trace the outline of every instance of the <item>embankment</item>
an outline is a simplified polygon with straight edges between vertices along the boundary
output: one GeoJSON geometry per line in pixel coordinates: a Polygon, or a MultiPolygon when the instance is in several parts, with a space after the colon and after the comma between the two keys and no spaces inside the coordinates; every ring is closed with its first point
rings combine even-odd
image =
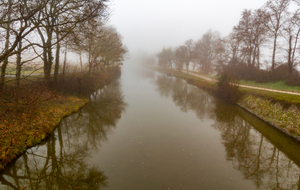
{"type": "MultiPolygon", "coordinates": [[[[50,134],[63,118],[77,111],[89,102],[89,97],[87,94],[83,94],[82,91],[86,89],[89,84],[91,86],[90,90],[98,89],[113,80],[119,77],[121,73],[120,69],[112,69],[114,70],[109,70],[102,73],[98,73],[93,76],[93,84],[91,84],[91,77],[85,82],[83,77],[80,84],[81,88],[72,84],[77,83],[77,79],[84,75],[71,74],[70,78],[74,78],[72,80],[67,78],[64,79],[69,87],[68,91],[68,92],[55,89],[48,89],[39,94],[39,99],[31,104],[35,105],[22,105],[11,98],[10,102],[3,99],[1,99],[0,104],[1,107],[0,112],[0,139],[1,137],[0,146],[0,170],[3,170],[10,162],[14,160],[28,148],[38,144],[50,134]]],[[[25,90],[29,91],[32,89],[27,89],[25,90]]]]}
{"type": "Polygon", "coordinates": [[[268,123],[275,127],[287,135],[294,138],[300,142],[300,109],[296,104],[292,104],[286,105],[279,101],[265,97],[261,97],[257,95],[250,94],[246,94],[236,103],[241,107],[268,123]]]}

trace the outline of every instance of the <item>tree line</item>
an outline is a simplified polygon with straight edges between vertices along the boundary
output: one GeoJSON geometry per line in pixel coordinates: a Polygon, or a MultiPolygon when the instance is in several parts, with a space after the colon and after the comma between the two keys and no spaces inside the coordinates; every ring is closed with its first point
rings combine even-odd
{"type": "Polygon", "coordinates": [[[184,44],[174,48],[163,48],[157,55],[159,66],[166,68],[176,67],[180,72],[184,68],[192,67],[194,71],[197,66],[203,73],[212,73],[225,71],[241,79],[256,80],[263,82],[285,79],[291,83],[300,84],[300,79],[298,69],[300,54],[299,38],[300,32],[300,0],[268,0],[261,8],[253,10],[247,9],[243,10],[238,24],[234,26],[230,34],[222,38],[219,32],[211,30],[207,31],[201,38],[195,41],[191,39],[187,40],[184,44]],[[266,59],[266,55],[270,55],[270,59],[266,59]]]}
{"type": "Polygon", "coordinates": [[[110,13],[108,4],[110,0],[0,0],[0,64],[1,71],[0,86],[0,91],[5,86],[5,77],[9,63],[13,65],[16,69],[16,84],[19,86],[22,68],[36,60],[42,60],[44,78],[47,83],[56,82],[60,72],[65,73],[67,53],[71,51],[79,55],[81,70],[84,66],[82,59],[83,54],[87,56],[87,68],[89,73],[94,69],[103,69],[108,66],[117,66],[122,63],[127,50],[122,43],[122,39],[116,29],[106,24],[110,13]],[[61,52],[64,52],[64,60],[61,62],[61,52]],[[54,75],[51,74],[54,69],[54,75]]]}

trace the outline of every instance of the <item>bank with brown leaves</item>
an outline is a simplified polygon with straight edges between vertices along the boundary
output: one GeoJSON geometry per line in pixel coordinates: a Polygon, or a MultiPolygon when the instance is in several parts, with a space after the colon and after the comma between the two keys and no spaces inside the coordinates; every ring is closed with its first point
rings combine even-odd
{"type": "Polygon", "coordinates": [[[120,69],[117,68],[104,71],[91,73],[89,74],[84,72],[72,73],[68,74],[63,77],[56,83],[49,86],[45,85],[40,79],[34,79],[23,82],[18,89],[12,84],[7,86],[1,94],[0,101],[0,159],[0,170],[4,170],[7,165],[21,154],[25,152],[27,148],[37,145],[51,133],[63,118],[77,111],[89,102],[89,94],[107,84],[111,81],[119,77],[121,73],[120,69]]]}

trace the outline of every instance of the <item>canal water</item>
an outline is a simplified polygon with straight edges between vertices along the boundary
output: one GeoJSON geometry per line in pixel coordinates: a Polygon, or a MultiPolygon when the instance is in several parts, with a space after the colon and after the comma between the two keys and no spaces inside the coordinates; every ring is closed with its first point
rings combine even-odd
{"type": "Polygon", "coordinates": [[[269,189],[273,190],[286,189],[300,189],[300,146],[292,140],[286,137],[273,128],[240,108],[226,104],[206,92],[188,84],[183,80],[172,77],[153,71],[132,66],[126,66],[122,70],[122,76],[107,86],[90,95],[91,102],[77,113],[65,118],[49,138],[41,144],[30,149],[0,174],[0,189],[6,190],[11,189],[56,189],[63,190],[72,189],[135,190],[190,190],[207,189],[212,190],[231,189],[269,189]]]}

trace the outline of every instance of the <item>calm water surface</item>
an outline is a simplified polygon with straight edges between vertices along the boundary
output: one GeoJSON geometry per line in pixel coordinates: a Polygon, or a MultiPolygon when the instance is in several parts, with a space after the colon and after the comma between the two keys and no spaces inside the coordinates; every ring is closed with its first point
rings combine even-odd
{"type": "Polygon", "coordinates": [[[91,103],[78,112],[63,120],[51,137],[40,145],[30,149],[0,175],[0,189],[58,189],[62,190],[69,189],[140,190],[146,190],[171,189],[175,190],[222,189],[300,189],[300,146],[292,140],[284,136],[266,124],[251,115],[236,107],[224,104],[207,93],[187,84],[186,81],[141,68],[133,69],[128,66],[123,69],[121,78],[91,95],[91,103]]]}

